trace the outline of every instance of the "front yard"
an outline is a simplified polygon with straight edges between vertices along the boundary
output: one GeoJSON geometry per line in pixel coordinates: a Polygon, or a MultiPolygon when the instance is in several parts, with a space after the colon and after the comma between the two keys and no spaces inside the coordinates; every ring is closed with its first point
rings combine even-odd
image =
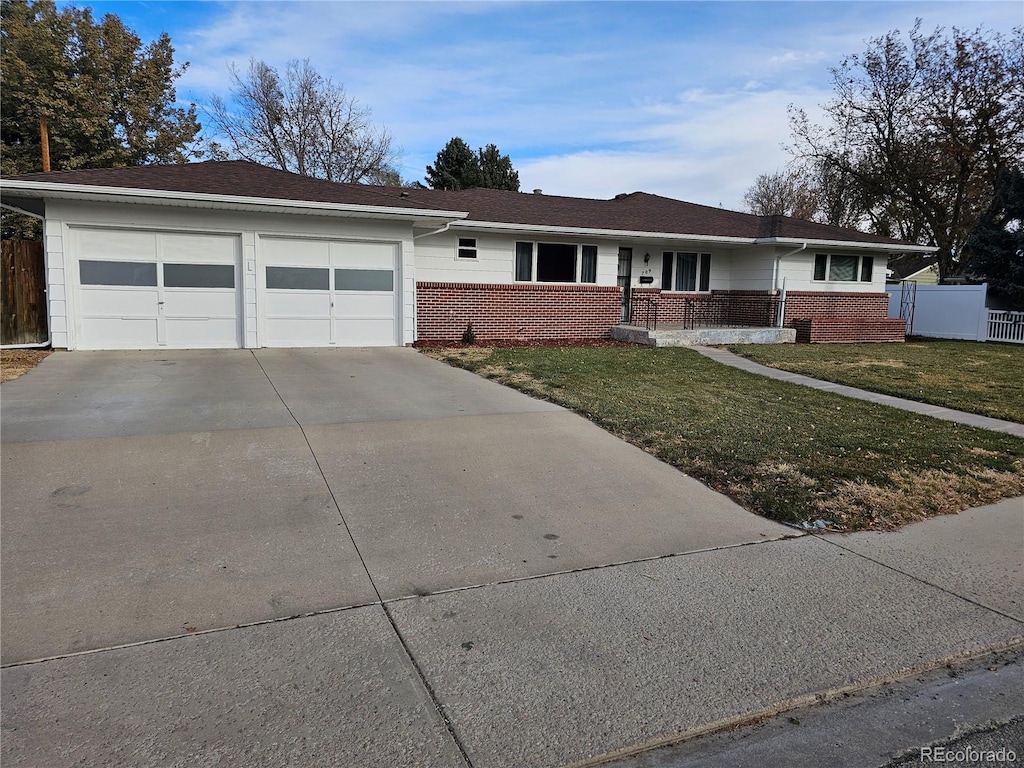
{"type": "Polygon", "coordinates": [[[841,384],[1024,424],[1024,345],[936,340],[914,340],[904,344],[758,345],[734,345],[730,350],[761,364],[841,384]]]}
{"type": "Polygon", "coordinates": [[[428,354],[571,409],[764,516],[791,524],[822,519],[839,530],[891,529],[912,521],[1024,494],[1024,440],[925,417],[761,377],[720,365],[687,349],[535,347],[493,349],[472,347],[428,350],[428,354]]]}

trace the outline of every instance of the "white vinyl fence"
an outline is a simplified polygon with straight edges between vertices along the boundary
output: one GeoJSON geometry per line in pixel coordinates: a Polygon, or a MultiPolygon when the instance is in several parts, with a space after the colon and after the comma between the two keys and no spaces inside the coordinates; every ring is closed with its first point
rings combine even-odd
{"type": "Polygon", "coordinates": [[[988,321],[987,340],[1024,344],[1024,312],[1014,311],[1003,311],[989,310],[988,315],[988,321]]]}
{"type": "Polygon", "coordinates": [[[907,333],[911,335],[940,338],[1018,343],[1024,344],[1024,312],[1012,312],[986,309],[987,284],[975,285],[918,285],[914,292],[912,315],[907,302],[900,302],[904,289],[900,284],[885,287],[890,296],[888,317],[901,318],[901,306],[908,322],[907,333]]]}

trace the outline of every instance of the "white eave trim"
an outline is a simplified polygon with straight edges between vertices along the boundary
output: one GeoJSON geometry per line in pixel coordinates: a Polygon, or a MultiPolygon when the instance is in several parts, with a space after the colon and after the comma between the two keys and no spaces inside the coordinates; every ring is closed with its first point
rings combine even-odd
{"type": "Polygon", "coordinates": [[[884,243],[876,243],[856,241],[818,240],[806,238],[763,238],[753,241],[758,244],[788,246],[797,247],[807,243],[807,250],[823,248],[849,250],[859,249],[864,250],[883,250],[893,253],[932,253],[936,251],[936,247],[908,244],[884,243]]]}
{"type": "Polygon", "coordinates": [[[258,210],[281,209],[296,213],[327,214],[352,217],[379,217],[409,219],[434,219],[457,220],[469,216],[467,212],[385,206],[293,200],[244,196],[128,188],[94,185],[65,184],[48,182],[10,181],[0,180],[0,193],[51,199],[108,200],[114,202],[124,202],[181,205],[195,204],[208,207],[258,210]]]}
{"type": "Polygon", "coordinates": [[[517,231],[529,233],[574,235],[588,237],[624,238],[647,240],[668,240],[672,241],[689,240],[730,244],[757,244],[755,239],[712,235],[638,231],[596,228],[522,224],[468,220],[461,220],[452,223],[452,228],[463,229],[499,231],[517,231]]]}
{"type": "Polygon", "coordinates": [[[806,244],[807,248],[856,249],[898,253],[911,252],[932,253],[936,248],[927,246],[851,241],[821,240],[806,238],[749,238],[703,234],[638,231],[597,228],[536,225],[482,221],[464,219],[452,222],[451,229],[519,232],[540,234],[573,235],[577,236],[644,240],[691,241],[732,245],[759,245],[796,247],[806,244]]]}

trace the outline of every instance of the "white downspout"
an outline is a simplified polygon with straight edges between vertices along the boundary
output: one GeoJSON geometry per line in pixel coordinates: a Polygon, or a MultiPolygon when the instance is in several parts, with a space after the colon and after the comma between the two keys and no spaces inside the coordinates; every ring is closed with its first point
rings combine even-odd
{"type": "Polygon", "coordinates": [[[451,225],[455,221],[449,221],[441,228],[434,231],[423,233],[419,235],[414,235],[413,238],[414,241],[424,237],[434,236],[448,231],[451,225]]]}
{"type": "MultiPolygon", "coordinates": [[[[44,289],[46,293],[47,325],[47,338],[45,342],[22,344],[4,345],[0,345],[0,349],[6,350],[33,349],[50,347],[52,343],[50,329],[50,312],[48,296],[48,289],[44,289]]],[[[45,223],[45,217],[40,215],[4,204],[0,207],[17,213],[39,219],[45,223]]],[[[44,247],[43,257],[44,259],[44,272],[45,270],[45,244],[46,240],[44,231],[43,239],[44,247]]],[[[44,277],[44,285],[46,280],[44,277]]]]}
{"type": "MultiPolygon", "coordinates": [[[[782,259],[794,255],[803,251],[809,246],[806,240],[800,247],[786,253],[776,256],[773,271],[773,290],[780,290],[778,283],[778,276],[782,259]]],[[[783,277],[777,321],[777,327],[783,327],[784,323],[786,299],[786,277],[783,277]]]]}

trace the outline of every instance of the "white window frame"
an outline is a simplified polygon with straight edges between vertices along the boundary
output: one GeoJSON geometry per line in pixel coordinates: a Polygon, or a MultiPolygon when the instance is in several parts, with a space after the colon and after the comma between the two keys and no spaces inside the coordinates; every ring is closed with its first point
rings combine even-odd
{"type": "MultiPolygon", "coordinates": [[[[671,282],[671,287],[667,289],[663,287],[662,292],[670,293],[701,294],[707,294],[711,293],[712,272],[714,260],[714,254],[706,251],[680,250],[666,250],[662,252],[663,271],[664,269],[664,255],[672,253],[671,282]],[[676,288],[679,278],[679,272],[680,260],[683,255],[696,255],[696,271],[694,275],[694,290],[676,288]],[[701,289],[701,269],[706,256],[707,262],[707,288],[701,289]]],[[[664,284],[664,275],[662,282],[664,284]]]]}
{"type": "Polygon", "coordinates": [[[457,260],[477,261],[478,256],[478,242],[476,237],[462,237],[457,235],[455,239],[455,256],[457,260]],[[473,255],[463,255],[464,251],[468,252],[471,251],[473,255]],[[462,244],[472,242],[472,245],[462,244]]]}
{"type": "Polygon", "coordinates": [[[531,245],[531,279],[527,281],[517,279],[516,259],[518,251],[517,244],[513,249],[512,277],[514,283],[525,284],[525,283],[559,285],[597,285],[600,259],[600,247],[595,243],[582,243],[562,242],[551,240],[531,240],[517,239],[514,243],[527,243],[531,245]],[[574,278],[572,282],[560,281],[541,281],[537,279],[538,270],[539,248],[542,245],[571,246],[575,249],[574,262],[574,278]],[[586,245],[596,249],[595,273],[593,282],[582,282],[583,249],[586,245]]]}
{"type": "Polygon", "coordinates": [[[874,282],[875,272],[875,256],[871,254],[827,253],[816,253],[812,265],[812,282],[819,283],[830,283],[847,285],[852,284],[870,284],[874,282]],[[832,274],[833,259],[837,257],[848,259],[856,259],[855,274],[854,280],[833,279],[832,274]],[[817,278],[817,271],[819,260],[823,256],[825,260],[824,278],[817,278]],[[871,259],[871,279],[863,280],[865,261],[871,259]]]}

